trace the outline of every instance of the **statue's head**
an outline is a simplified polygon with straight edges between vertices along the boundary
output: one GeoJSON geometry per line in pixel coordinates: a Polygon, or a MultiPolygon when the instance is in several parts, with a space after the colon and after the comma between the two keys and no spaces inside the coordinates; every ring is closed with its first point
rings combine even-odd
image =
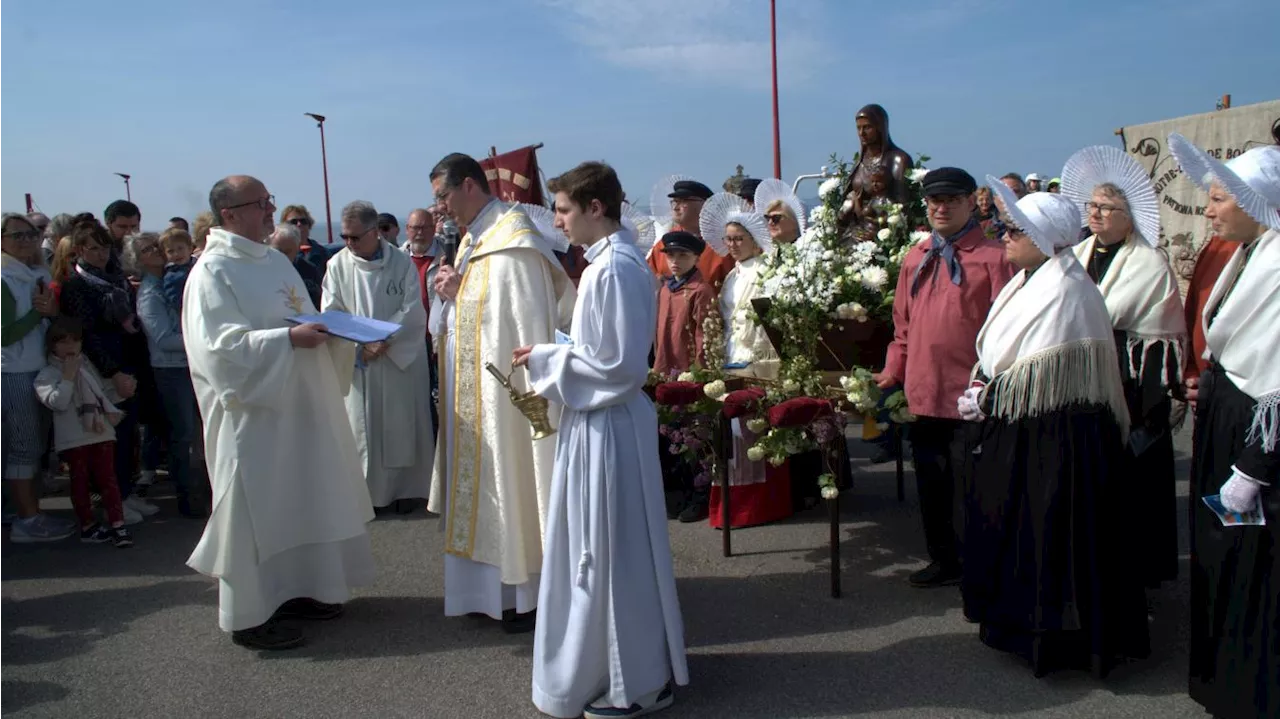
{"type": "Polygon", "coordinates": [[[888,119],[887,112],[877,104],[870,104],[859,110],[855,117],[856,127],[863,150],[870,146],[879,146],[883,147],[888,145],[888,119]]]}

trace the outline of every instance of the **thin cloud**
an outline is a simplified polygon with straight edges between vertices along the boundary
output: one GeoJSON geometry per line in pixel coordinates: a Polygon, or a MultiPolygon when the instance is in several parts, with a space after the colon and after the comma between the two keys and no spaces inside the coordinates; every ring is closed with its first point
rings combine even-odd
{"type": "MultiPolygon", "coordinates": [[[[694,79],[705,84],[759,90],[770,87],[770,46],[768,4],[757,0],[542,0],[542,4],[559,13],[565,35],[602,59],[615,65],[668,78],[694,79]]],[[[818,73],[827,56],[821,40],[811,32],[817,25],[810,4],[799,4],[780,10],[778,47],[780,80],[792,85],[806,82],[818,73]]]]}

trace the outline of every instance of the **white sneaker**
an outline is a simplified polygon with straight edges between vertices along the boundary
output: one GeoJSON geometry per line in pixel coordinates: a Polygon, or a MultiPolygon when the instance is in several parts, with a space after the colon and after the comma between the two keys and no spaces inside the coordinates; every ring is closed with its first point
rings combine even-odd
{"type": "Polygon", "coordinates": [[[135,525],[141,523],[144,518],[142,514],[132,508],[127,502],[122,503],[123,519],[125,525],[135,525]]]}
{"type": "Polygon", "coordinates": [[[146,501],[145,499],[136,495],[131,495],[122,502],[127,507],[131,508],[143,516],[148,517],[152,516],[159,512],[159,507],[146,501]]]}

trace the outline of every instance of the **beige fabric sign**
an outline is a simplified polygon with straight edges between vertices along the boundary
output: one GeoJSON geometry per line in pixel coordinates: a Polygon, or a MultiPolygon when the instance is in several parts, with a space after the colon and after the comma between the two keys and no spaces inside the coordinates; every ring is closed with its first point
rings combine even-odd
{"type": "Polygon", "coordinates": [[[1203,217],[1206,195],[1191,179],[1185,177],[1166,145],[1170,132],[1177,132],[1224,162],[1256,146],[1280,142],[1280,99],[1261,103],[1141,125],[1128,126],[1121,130],[1124,147],[1149,173],[1160,204],[1162,229],[1161,246],[1165,248],[1183,284],[1189,279],[1199,250],[1209,236],[1208,221],[1203,217]]]}

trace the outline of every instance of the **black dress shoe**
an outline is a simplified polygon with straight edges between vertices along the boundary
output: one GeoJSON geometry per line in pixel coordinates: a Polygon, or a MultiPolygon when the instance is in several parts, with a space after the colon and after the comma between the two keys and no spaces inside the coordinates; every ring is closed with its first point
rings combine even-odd
{"type": "Polygon", "coordinates": [[[301,646],[304,642],[304,638],[300,630],[295,627],[290,627],[271,620],[263,624],[249,629],[232,631],[232,640],[235,644],[251,649],[267,651],[284,650],[301,646]]]}
{"type": "Polygon", "coordinates": [[[521,614],[517,613],[513,610],[505,610],[503,614],[503,618],[501,625],[504,632],[510,634],[521,634],[530,632],[534,630],[536,623],[536,610],[521,614]]]}
{"type": "Polygon", "coordinates": [[[208,517],[208,512],[202,499],[198,499],[187,496],[180,496],[178,499],[178,507],[180,515],[187,518],[202,519],[208,517]]]}
{"type": "Polygon", "coordinates": [[[961,567],[938,562],[934,562],[925,568],[913,574],[907,579],[912,586],[923,588],[929,588],[956,585],[960,583],[962,575],[961,567]]]}
{"type": "Polygon", "coordinates": [[[708,518],[709,514],[709,505],[706,501],[698,500],[694,500],[683,509],[678,516],[679,521],[683,523],[692,523],[702,521],[708,518]]]}
{"type": "Polygon", "coordinates": [[[294,619],[320,621],[333,619],[339,617],[343,612],[343,604],[326,604],[310,598],[295,598],[286,602],[278,608],[275,614],[275,619],[294,619]]]}

